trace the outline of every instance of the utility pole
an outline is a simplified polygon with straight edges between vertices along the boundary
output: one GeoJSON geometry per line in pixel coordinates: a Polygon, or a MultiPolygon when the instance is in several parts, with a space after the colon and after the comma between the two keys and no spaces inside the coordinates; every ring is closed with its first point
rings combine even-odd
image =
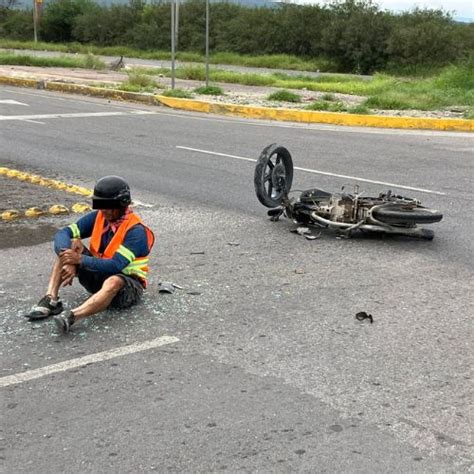
{"type": "Polygon", "coordinates": [[[206,24],[205,45],[205,51],[206,59],[205,57],[206,65],[206,70],[205,74],[206,78],[206,87],[210,86],[209,85],[209,0],[206,0],[206,24]]]}
{"type": "Polygon", "coordinates": [[[38,20],[37,1],[38,0],[33,0],[33,16],[34,36],[34,41],[36,44],[38,40],[38,36],[37,32],[38,28],[37,24],[38,20]]]}
{"type": "Polygon", "coordinates": [[[176,6],[175,25],[175,37],[176,49],[179,50],[178,44],[179,42],[179,14],[180,0],[176,0],[176,6]]]}
{"type": "Polygon", "coordinates": [[[175,26],[176,28],[175,19],[175,1],[177,0],[172,0],[171,3],[171,88],[174,89],[175,87],[175,26]]]}

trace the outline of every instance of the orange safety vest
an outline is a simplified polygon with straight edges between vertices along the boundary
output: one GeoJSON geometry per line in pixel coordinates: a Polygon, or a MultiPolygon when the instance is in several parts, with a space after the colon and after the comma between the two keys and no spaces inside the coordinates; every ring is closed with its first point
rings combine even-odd
{"type": "Polygon", "coordinates": [[[115,234],[103,252],[99,252],[103,232],[105,224],[105,217],[100,209],[97,214],[90,240],[90,251],[95,257],[108,259],[112,258],[117,251],[131,262],[122,270],[123,274],[134,276],[140,279],[146,289],[149,266],[148,265],[148,256],[138,258],[128,249],[123,245],[127,231],[137,224],[142,224],[146,230],[148,247],[150,253],[155,240],[153,232],[141,220],[137,215],[132,212],[125,216],[124,220],[119,226],[115,234]]]}

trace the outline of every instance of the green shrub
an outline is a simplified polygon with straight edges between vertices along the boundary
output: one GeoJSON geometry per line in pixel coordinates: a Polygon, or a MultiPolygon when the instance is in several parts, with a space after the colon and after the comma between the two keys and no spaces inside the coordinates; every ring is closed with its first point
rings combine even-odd
{"type": "Polygon", "coordinates": [[[133,92],[152,92],[159,87],[151,76],[138,72],[135,70],[130,72],[128,80],[123,82],[118,89],[133,92]]]}
{"type": "Polygon", "coordinates": [[[297,94],[284,89],[272,93],[268,95],[267,100],[281,101],[286,102],[298,103],[301,102],[301,96],[297,94]]]}
{"type": "Polygon", "coordinates": [[[105,66],[104,62],[92,54],[90,53],[85,56],[84,61],[84,68],[91,69],[103,69],[106,67],[105,66]]]}
{"type": "Polygon", "coordinates": [[[370,114],[371,112],[369,108],[364,105],[360,104],[355,106],[354,106],[347,109],[348,114],[349,113],[356,114],[370,114]]]}
{"type": "Polygon", "coordinates": [[[338,112],[342,112],[347,110],[343,103],[341,102],[333,102],[333,103],[325,101],[316,101],[311,104],[305,107],[306,109],[310,110],[321,111],[338,112]]]}
{"type": "Polygon", "coordinates": [[[335,101],[335,97],[334,94],[328,93],[326,93],[321,96],[321,100],[328,101],[335,101]]]}
{"type": "Polygon", "coordinates": [[[221,87],[215,86],[204,86],[194,89],[195,94],[210,95],[224,95],[224,93],[221,87]]]}
{"type": "Polygon", "coordinates": [[[179,98],[191,98],[193,97],[191,93],[185,90],[178,88],[176,89],[167,89],[161,93],[163,96],[179,98]]]}

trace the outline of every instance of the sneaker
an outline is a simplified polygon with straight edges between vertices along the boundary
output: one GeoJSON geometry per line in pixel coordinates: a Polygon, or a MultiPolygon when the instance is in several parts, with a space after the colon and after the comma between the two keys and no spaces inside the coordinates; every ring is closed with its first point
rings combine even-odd
{"type": "Polygon", "coordinates": [[[30,320],[39,320],[44,319],[52,315],[57,315],[61,313],[64,308],[62,303],[60,299],[53,302],[50,295],[45,295],[38,303],[29,313],[24,316],[30,320]]]}
{"type": "Polygon", "coordinates": [[[62,334],[66,334],[69,332],[70,328],[74,323],[75,321],[75,317],[72,311],[68,310],[64,314],[60,315],[54,317],[54,321],[58,329],[62,334]]]}

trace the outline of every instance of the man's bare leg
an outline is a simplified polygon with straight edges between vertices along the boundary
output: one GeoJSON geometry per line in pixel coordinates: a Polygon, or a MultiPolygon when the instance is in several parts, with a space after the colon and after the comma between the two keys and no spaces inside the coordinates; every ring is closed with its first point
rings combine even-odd
{"type": "Polygon", "coordinates": [[[111,276],[104,281],[102,288],[98,292],[94,294],[82,304],[78,307],[72,310],[76,321],[95,314],[106,309],[109,306],[113,299],[123,287],[125,284],[124,280],[118,276],[111,276]]]}
{"type": "Polygon", "coordinates": [[[59,295],[59,290],[62,280],[61,275],[61,271],[62,267],[59,258],[56,258],[51,274],[47,291],[47,294],[51,296],[53,300],[57,299],[59,295]]]}

